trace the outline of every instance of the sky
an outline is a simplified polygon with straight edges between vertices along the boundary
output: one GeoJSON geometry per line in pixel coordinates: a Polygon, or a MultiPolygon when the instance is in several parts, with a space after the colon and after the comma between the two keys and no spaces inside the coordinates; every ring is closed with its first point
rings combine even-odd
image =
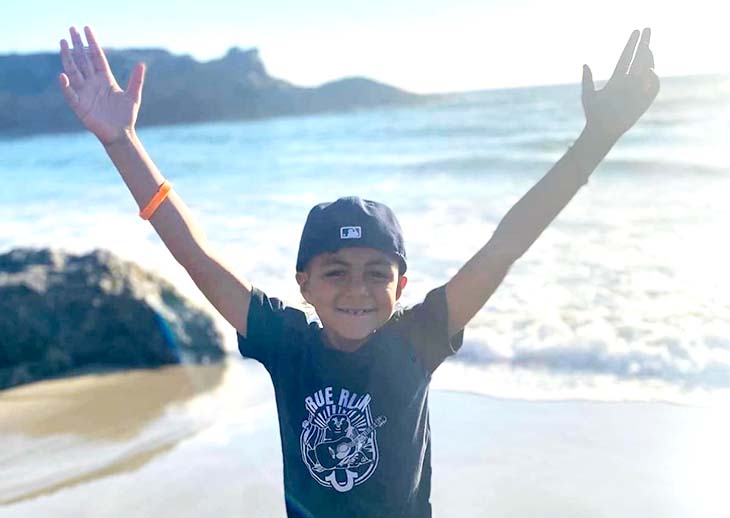
{"type": "Polygon", "coordinates": [[[5,0],[3,7],[0,54],[57,51],[60,38],[68,38],[68,27],[91,25],[102,47],[119,48],[158,47],[203,61],[219,58],[231,47],[258,48],[269,74],[302,86],[314,86],[347,76],[364,76],[418,93],[453,92],[528,85],[579,83],[583,63],[590,65],[595,80],[608,79],[632,30],[651,26],[656,72],[661,77],[697,74],[730,73],[730,59],[720,50],[730,48],[730,36],[719,0],[697,0],[677,2],[670,0],[558,0],[550,2],[534,0],[377,0],[359,1],[311,0],[302,3],[289,0],[174,0],[129,0],[105,3],[80,0],[70,2],[5,0]]]}

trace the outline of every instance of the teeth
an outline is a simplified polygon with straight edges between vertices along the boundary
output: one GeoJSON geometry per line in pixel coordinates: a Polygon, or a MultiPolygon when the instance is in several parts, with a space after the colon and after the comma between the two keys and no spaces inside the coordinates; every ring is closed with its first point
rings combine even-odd
{"type": "Polygon", "coordinates": [[[360,310],[342,309],[338,309],[338,310],[351,315],[357,316],[362,315],[366,313],[370,313],[374,311],[375,310],[360,310]]]}

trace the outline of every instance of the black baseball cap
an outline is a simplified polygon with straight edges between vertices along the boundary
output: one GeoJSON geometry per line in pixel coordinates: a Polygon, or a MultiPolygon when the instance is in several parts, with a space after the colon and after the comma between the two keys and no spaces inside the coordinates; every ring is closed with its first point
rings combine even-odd
{"type": "Polygon", "coordinates": [[[392,210],[382,203],[351,196],[341,198],[335,201],[318,204],[311,209],[305,223],[300,242],[296,268],[298,272],[303,271],[314,256],[323,253],[332,253],[346,247],[367,247],[376,249],[390,255],[398,262],[400,275],[406,272],[406,255],[402,230],[392,210]]]}

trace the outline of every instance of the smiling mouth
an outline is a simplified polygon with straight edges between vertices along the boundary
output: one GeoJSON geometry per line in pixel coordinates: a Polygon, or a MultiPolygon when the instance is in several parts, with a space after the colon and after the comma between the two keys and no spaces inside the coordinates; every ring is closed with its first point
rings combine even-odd
{"type": "Polygon", "coordinates": [[[337,311],[343,313],[354,316],[362,316],[370,314],[375,312],[375,309],[352,309],[340,308],[336,308],[337,311]]]}

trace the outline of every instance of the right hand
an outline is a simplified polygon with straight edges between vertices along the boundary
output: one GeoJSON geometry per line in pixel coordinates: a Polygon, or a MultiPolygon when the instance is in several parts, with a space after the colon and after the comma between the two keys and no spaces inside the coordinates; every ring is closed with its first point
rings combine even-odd
{"type": "Polygon", "coordinates": [[[106,146],[134,132],[134,127],[141,102],[141,94],[145,72],[145,64],[137,63],[132,72],[126,91],[119,87],[110,69],[104,53],[96,41],[90,27],[84,28],[90,51],[88,56],[79,33],[71,26],[70,32],[74,50],[70,49],[65,39],[60,40],[60,51],[64,72],[59,75],[59,81],[64,98],[86,128],[90,131],[106,146]]]}

